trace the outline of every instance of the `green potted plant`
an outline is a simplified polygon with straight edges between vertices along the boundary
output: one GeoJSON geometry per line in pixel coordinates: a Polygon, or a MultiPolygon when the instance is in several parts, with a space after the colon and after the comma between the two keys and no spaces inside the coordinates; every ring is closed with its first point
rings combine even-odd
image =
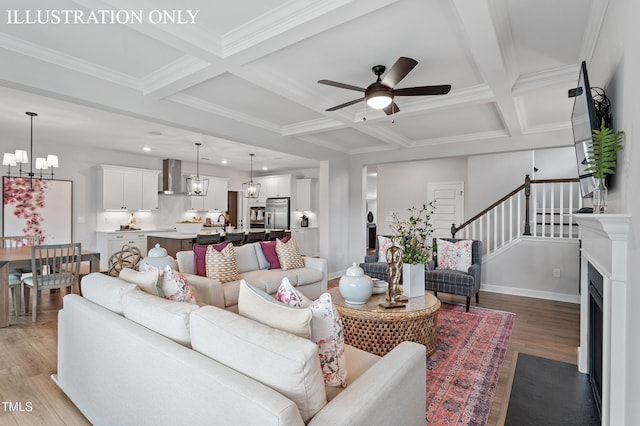
{"type": "Polygon", "coordinates": [[[620,131],[616,132],[606,126],[604,119],[601,120],[600,129],[593,130],[591,143],[588,148],[587,163],[587,168],[584,170],[593,172],[593,176],[596,180],[596,186],[593,192],[593,207],[594,213],[605,213],[607,209],[607,190],[605,182],[606,176],[615,174],[615,170],[618,151],[622,150],[622,144],[624,132],[620,131]]]}
{"type": "Polygon", "coordinates": [[[431,248],[430,243],[433,230],[433,226],[430,220],[435,208],[435,202],[433,201],[427,204],[423,204],[421,208],[412,207],[408,209],[410,215],[408,219],[404,220],[400,219],[397,212],[392,213],[392,220],[391,229],[393,233],[393,238],[394,244],[402,248],[403,252],[402,261],[403,259],[403,292],[405,296],[412,297],[420,295],[424,295],[424,278],[425,264],[429,262],[431,255],[431,248]]]}

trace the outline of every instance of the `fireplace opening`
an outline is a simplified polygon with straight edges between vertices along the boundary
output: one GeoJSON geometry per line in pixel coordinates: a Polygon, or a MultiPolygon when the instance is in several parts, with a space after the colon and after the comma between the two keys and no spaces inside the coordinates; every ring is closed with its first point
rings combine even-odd
{"type": "Polygon", "coordinates": [[[589,322],[588,337],[589,362],[588,371],[589,379],[598,411],[601,417],[602,389],[602,363],[603,341],[603,277],[590,262],[588,268],[589,292],[589,322]]]}

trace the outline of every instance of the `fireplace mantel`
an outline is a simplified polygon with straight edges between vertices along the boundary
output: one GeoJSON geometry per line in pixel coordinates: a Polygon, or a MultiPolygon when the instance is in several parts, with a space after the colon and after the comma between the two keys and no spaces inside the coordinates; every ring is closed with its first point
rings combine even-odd
{"type": "Polygon", "coordinates": [[[627,262],[628,257],[627,244],[631,219],[631,214],[576,214],[572,216],[579,224],[581,244],[581,283],[580,346],[578,350],[578,369],[585,374],[588,370],[589,285],[587,270],[589,262],[603,275],[603,334],[602,425],[612,425],[625,424],[625,406],[627,401],[625,368],[626,364],[626,334],[627,262]]]}

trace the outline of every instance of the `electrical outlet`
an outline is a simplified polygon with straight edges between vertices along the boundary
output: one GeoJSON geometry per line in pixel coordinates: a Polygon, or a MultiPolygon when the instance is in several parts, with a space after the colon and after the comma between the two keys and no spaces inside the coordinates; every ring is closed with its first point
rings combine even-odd
{"type": "Polygon", "coordinates": [[[559,268],[554,268],[553,271],[553,277],[557,278],[561,277],[561,269],[559,268]]]}

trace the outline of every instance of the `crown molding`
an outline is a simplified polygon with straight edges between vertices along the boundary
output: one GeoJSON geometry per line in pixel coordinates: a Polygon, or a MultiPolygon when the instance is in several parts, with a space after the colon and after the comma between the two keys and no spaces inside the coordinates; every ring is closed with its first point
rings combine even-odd
{"type": "Polygon", "coordinates": [[[610,0],[591,1],[591,10],[589,16],[588,22],[585,29],[583,39],[583,43],[580,50],[580,58],[586,60],[587,64],[590,64],[603,23],[606,11],[610,0]]]}
{"type": "Polygon", "coordinates": [[[75,57],[56,50],[37,45],[27,41],[18,39],[4,33],[0,33],[0,47],[19,54],[75,71],[79,72],[126,87],[141,91],[143,86],[142,80],[131,76],[75,57]]]}
{"type": "Polygon", "coordinates": [[[296,138],[301,141],[310,143],[330,149],[341,152],[345,154],[349,154],[349,150],[343,146],[330,142],[324,140],[312,135],[307,135],[303,136],[300,136],[296,138]]]}
{"type": "Polygon", "coordinates": [[[183,105],[240,122],[256,127],[280,134],[281,132],[281,127],[273,123],[263,120],[258,119],[252,116],[209,102],[203,100],[190,95],[182,94],[175,94],[164,99],[183,105]]]}
{"type": "Polygon", "coordinates": [[[520,76],[512,88],[512,93],[514,96],[518,96],[530,91],[546,87],[551,85],[570,82],[575,84],[577,82],[580,66],[580,64],[573,64],[557,68],[527,74],[520,76]]]}
{"type": "Polygon", "coordinates": [[[458,143],[481,140],[492,139],[505,138],[510,136],[506,130],[498,130],[494,131],[482,132],[463,135],[450,136],[446,137],[423,140],[414,142],[412,147],[416,147],[437,145],[458,143]]]}
{"type": "Polygon", "coordinates": [[[210,66],[210,64],[195,57],[189,55],[185,55],[172,62],[152,72],[142,79],[143,93],[145,95],[170,85],[182,79],[198,72],[210,66]]]}
{"type": "Polygon", "coordinates": [[[309,134],[340,129],[348,126],[340,121],[327,117],[316,119],[283,126],[282,129],[282,136],[293,136],[309,134]]]}
{"type": "Polygon", "coordinates": [[[222,55],[228,57],[265,41],[347,4],[353,0],[330,0],[319,2],[315,0],[291,0],[244,24],[225,34],[221,37],[222,55]]]}

